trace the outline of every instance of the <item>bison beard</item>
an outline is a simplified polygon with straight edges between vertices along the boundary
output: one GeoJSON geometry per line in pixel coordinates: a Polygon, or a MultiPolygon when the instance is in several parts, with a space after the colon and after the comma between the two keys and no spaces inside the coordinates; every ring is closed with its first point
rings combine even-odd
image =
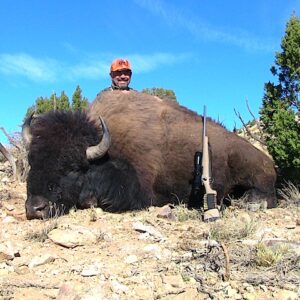
{"type": "Polygon", "coordinates": [[[146,198],[141,188],[134,168],[125,159],[111,159],[108,154],[89,162],[86,156],[86,150],[89,146],[98,144],[102,132],[96,127],[95,123],[88,120],[86,114],[82,113],[51,112],[33,119],[30,127],[31,139],[28,158],[31,169],[28,176],[27,185],[26,215],[28,219],[43,218],[68,212],[71,207],[86,208],[93,206],[100,207],[109,212],[119,212],[129,210],[140,209],[146,206],[146,198]]]}

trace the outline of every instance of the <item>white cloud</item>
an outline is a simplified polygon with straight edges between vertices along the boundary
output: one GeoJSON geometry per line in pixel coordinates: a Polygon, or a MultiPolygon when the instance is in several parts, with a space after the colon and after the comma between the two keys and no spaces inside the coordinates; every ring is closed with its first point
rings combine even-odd
{"type": "Polygon", "coordinates": [[[147,55],[140,55],[136,54],[125,56],[128,58],[131,63],[135,73],[146,73],[152,71],[161,67],[165,65],[170,65],[174,63],[175,62],[179,63],[183,63],[190,55],[187,53],[176,54],[168,53],[153,53],[155,54],[147,55]]]}
{"type": "MultiPolygon", "coordinates": [[[[28,54],[0,54],[0,74],[15,76],[21,76],[33,81],[53,82],[59,80],[66,80],[74,81],[80,79],[98,80],[100,78],[107,78],[111,62],[117,56],[112,54],[86,55],[81,57],[81,61],[72,65],[53,59],[45,58],[47,59],[36,58],[28,54]]],[[[158,53],[144,55],[138,54],[130,54],[122,56],[131,62],[134,73],[143,73],[150,72],[163,66],[171,64],[175,62],[181,63],[190,55],[186,54],[158,53]]]]}
{"type": "Polygon", "coordinates": [[[134,0],[135,3],[141,7],[162,18],[171,28],[178,27],[183,28],[192,34],[196,39],[208,41],[220,42],[233,45],[252,51],[271,51],[273,52],[276,46],[275,42],[253,36],[248,32],[240,30],[230,29],[231,32],[215,27],[192,15],[185,15],[173,6],[171,5],[167,5],[163,0],[134,0]]]}
{"type": "Polygon", "coordinates": [[[4,74],[11,75],[20,75],[34,81],[54,81],[57,75],[58,69],[58,65],[56,61],[47,58],[43,59],[35,58],[27,54],[22,53],[18,54],[0,54],[0,72],[4,74]]]}

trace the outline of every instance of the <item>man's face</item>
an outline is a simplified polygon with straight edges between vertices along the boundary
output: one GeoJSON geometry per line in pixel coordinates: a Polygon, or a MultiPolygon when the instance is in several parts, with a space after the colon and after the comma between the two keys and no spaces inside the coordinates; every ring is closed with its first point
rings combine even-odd
{"type": "Polygon", "coordinates": [[[113,71],[110,73],[112,80],[113,84],[121,89],[127,89],[129,85],[131,78],[131,74],[132,74],[131,70],[125,69],[123,70],[113,71]]]}

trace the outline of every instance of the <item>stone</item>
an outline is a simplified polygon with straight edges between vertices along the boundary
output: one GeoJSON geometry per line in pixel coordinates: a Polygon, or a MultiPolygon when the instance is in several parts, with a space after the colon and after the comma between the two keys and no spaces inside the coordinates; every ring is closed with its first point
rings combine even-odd
{"type": "Polygon", "coordinates": [[[46,255],[38,256],[33,257],[33,258],[28,265],[29,269],[31,269],[37,266],[43,265],[54,261],[57,257],[58,256],[53,256],[49,254],[44,254],[46,255]]]}
{"type": "Polygon", "coordinates": [[[111,290],[116,293],[118,294],[122,293],[126,293],[124,292],[128,291],[128,287],[116,280],[112,280],[111,283],[111,290]]]}
{"type": "Polygon", "coordinates": [[[6,242],[0,244],[0,262],[3,261],[9,260],[13,260],[15,256],[19,256],[19,252],[15,247],[10,241],[6,241],[6,242]]]}
{"type": "Polygon", "coordinates": [[[162,280],[164,284],[168,284],[172,286],[173,287],[177,288],[181,288],[185,286],[185,284],[183,280],[181,275],[167,275],[162,277],[162,280]]]}
{"type": "Polygon", "coordinates": [[[246,300],[257,300],[256,295],[254,293],[250,293],[248,292],[243,294],[243,298],[246,300]]]}
{"type": "Polygon", "coordinates": [[[173,206],[167,205],[164,206],[160,208],[158,208],[157,218],[158,216],[158,218],[162,218],[174,221],[176,220],[176,215],[175,217],[172,207],[173,209],[173,206]]]}
{"type": "Polygon", "coordinates": [[[295,292],[286,290],[279,290],[276,294],[276,299],[279,300],[295,300],[299,299],[298,296],[299,295],[295,292]]]}
{"type": "Polygon", "coordinates": [[[136,262],[138,262],[138,257],[135,255],[131,255],[127,256],[124,260],[124,262],[127,264],[132,264],[136,262]]]}
{"type": "Polygon", "coordinates": [[[87,266],[82,270],[81,275],[81,276],[86,277],[90,277],[95,276],[101,273],[101,266],[98,264],[94,264],[92,265],[87,266]]]}
{"type": "Polygon", "coordinates": [[[142,233],[147,233],[156,238],[160,240],[163,240],[164,238],[162,234],[152,226],[148,225],[144,225],[144,224],[138,221],[139,222],[134,222],[133,225],[134,230],[135,230],[142,233]]]}
{"type": "Polygon", "coordinates": [[[92,244],[96,243],[97,239],[97,235],[89,229],[81,226],[77,226],[73,225],[74,226],[69,226],[68,228],[62,229],[54,229],[50,232],[48,234],[48,238],[53,242],[56,244],[69,248],[74,248],[78,246],[80,246],[92,244]]]}

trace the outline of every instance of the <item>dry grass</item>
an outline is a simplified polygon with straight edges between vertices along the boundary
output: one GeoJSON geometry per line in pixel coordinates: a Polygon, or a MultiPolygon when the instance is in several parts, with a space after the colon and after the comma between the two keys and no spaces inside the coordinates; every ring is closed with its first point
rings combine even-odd
{"type": "Polygon", "coordinates": [[[44,242],[48,237],[48,233],[54,229],[58,228],[58,218],[64,214],[64,209],[63,207],[59,207],[54,204],[51,207],[50,212],[50,216],[48,219],[44,219],[43,222],[42,228],[35,231],[29,232],[25,237],[25,239],[40,242],[44,242]]]}
{"type": "Polygon", "coordinates": [[[271,247],[268,246],[262,243],[259,243],[256,247],[256,257],[255,261],[258,266],[266,267],[270,267],[275,265],[284,259],[284,256],[288,253],[290,249],[288,245],[284,244],[275,245],[271,247]]]}
{"type": "Polygon", "coordinates": [[[58,219],[56,218],[51,218],[47,220],[42,221],[44,222],[41,229],[27,233],[27,234],[25,237],[25,239],[34,241],[39,242],[44,242],[48,237],[48,233],[54,229],[56,229],[58,226],[58,219]]]}
{"type": "Polygon", "coordinates": [[[187,208],[186,204],[182,203],[179,204],[174,207],[174,214],[176,217],[178,221],[183,222],[189,220],[201,220],[202,218],[202,216],[201,211],[195,209],[191,209],[187,208]]]}
{"type": "Polygon", "coordinates": [[[283,201],[280,201],[281,206],[286,207],[291,207],[300,206],[300,194],[299,187],[294,185],[292,182],[289,181],[284,184],[284,186],[280,189],[278,189],[278,194],[282,197],[283,201]]]}
{"type": "Polygon", "coordinates": [[[251,219],[247,221],[233,217],[231,218],[228,211],[225,218],[218,221],[210,224],[210,228],[209,233],[210,238],[219,241],[232,241],[241,240],[247,238],[253,234],[256,230],[258,226],[257,221],[251,219]]]}
{"type": "Polygon", "coordinates": [[[88,211],[89,213],[89,220],[90,222],[94,222],[97,221],[97,213],[95,208],[94,207],[93,205],[88,211]]]}

